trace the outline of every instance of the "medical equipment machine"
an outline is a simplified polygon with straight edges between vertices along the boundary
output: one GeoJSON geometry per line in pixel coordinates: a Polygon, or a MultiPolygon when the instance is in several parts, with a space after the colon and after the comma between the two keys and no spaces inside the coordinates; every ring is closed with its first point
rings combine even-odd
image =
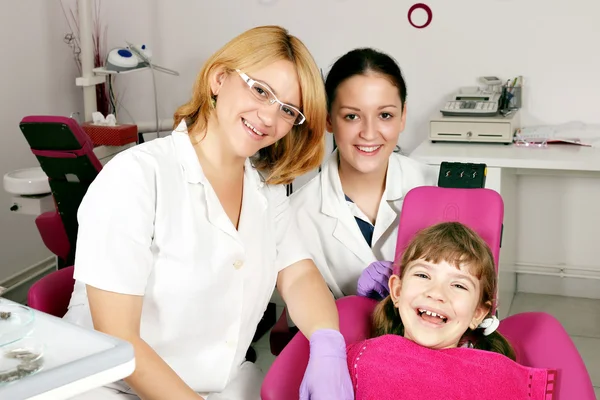
{"type": "Polygon", "coordinates": [[[498,113],[499,107],[500,93],[484,90],[477,87],[463,87],[447,101],[440,111],[445,116],[460,116],[483,117],[492,117],[498,113]]]}
{"type": "Polygon", "coordinates": [[[441,142],[445,141],[454,142],[502,143],[507,144],[512,143],[515,131],[520,127],[520,115],[518,109],[506,115],[499,114],[491,117],[451,116],[445,116],[441,113],[434,116],[430,121],[430,128],[429,137],[432,142],[441,142]]]}
{"type": "Polygon", "coordinates": [[[56,210],[50,211],[40,215],[36,220],[36,224],[41,235],[44,243],[60,259],[59,267],[73,265],[75,253],[75,247],[78,229],[77,210],[89,186],[103,167],[93,151],[93,145],[89,137],[75,120],[67,117],[49,116],[27,116],[21,121],[20,128],[31,148],[48,180],[52,195],[56,204],[56,210]]]}
{"type": "MultiPolygon", "coordinates": [[[[504,211],[504,206],[501,196],[491,189],[462,189],[425,186],[414,188],[406,194],[399,224],[395,258],[399,259],[410,240],[421,229],[446,221],[458,221],[470,227],[484,239],[492,251],[497,273],[498,269],[504,211]]],[[[553,369],[558,371],[553,400],[595,400],[595,395],[591,379],[582,358],[569,335],[555,318],[549,314],[541,312],[528,312],[513,315],[502,320],[498,329],[509,340],[515,351],[518,363],[528,367],[553,369]]],[[[309,359],[309,341],[301,334],[297,334],[276,359],[266,375],[260,396],[263,400],[298,399],[299,388],[309,359]]],[[[341,331],[348,345],[369,338],[372,312],[378,302],[369,298],[350,296],[337,300],[341,331]]]]}
{"type": "Polygon", "coordinates": [[[127,41],[127,48],[116,48],[110,51],[107,57],[106,70],[120,72],[150,67],[158,71],[179,77],[179,73],[173,70],[153,64],[151,60],[152,56],[152,52],[145,44],[137,46],[127,41]]]}

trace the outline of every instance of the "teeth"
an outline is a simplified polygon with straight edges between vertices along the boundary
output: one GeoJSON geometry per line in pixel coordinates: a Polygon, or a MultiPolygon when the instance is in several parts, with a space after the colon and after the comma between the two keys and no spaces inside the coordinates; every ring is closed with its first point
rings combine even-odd
{"type": "Polygon", "coordinates": [[[256,129],[250,124],[245,120],[243,120],[243,123],[255,133],[260,136],[264,136],[265,134],[261,132],[256,129]]]}
{"type": "Polygon", "coordinates": [[[424,313],[430,316],[437,317],[445,321],[446,319],[447,321],[447,317],[441,315],[431,311],[424,309],[418,309],[419,313],[423,314],[424,313]]]}
{"type": "Polygon", "coordinates": [[[382,146],[357,146],[358,149],[364,152],[369,152],[367,153],[373,152],[381,147],[382,146]]]}

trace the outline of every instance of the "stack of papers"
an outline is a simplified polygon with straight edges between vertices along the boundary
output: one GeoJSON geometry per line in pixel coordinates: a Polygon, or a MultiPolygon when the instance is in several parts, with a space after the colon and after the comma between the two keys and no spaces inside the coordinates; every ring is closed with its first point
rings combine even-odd
{"type": "Polygon", "coordinates": [[[571,122],[564,124],[556,125],[528,127],[519,129],[515,132],[514,142],[540,143],[547,144],[557,143],[574,144],[583,146],[596,147],[600,148],[600,124],[587,124],[580,122],[571,122]]]}

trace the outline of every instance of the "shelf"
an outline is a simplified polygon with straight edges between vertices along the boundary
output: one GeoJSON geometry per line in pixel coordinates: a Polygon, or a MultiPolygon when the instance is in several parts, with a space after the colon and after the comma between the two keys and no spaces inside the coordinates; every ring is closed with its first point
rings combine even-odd
{"type": "Polygon", "coordinates": [[[149,69],[148,65],[143,67],[135,68],[128,70],[120,71],[108,70],[104,67],[102,67],[94,68],[93,71],[95,74],[102,75],[123,74],[127,74],[133,72],[145,70],[149,69]]]}

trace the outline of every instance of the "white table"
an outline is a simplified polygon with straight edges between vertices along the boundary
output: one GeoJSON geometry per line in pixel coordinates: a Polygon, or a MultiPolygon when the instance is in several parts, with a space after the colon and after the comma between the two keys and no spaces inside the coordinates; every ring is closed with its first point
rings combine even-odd
{"type": "MultiPolygon", "coordinates": [[[[11,383],[0,386],[0,399],[18,400],[22,399],[39,400],[54,400],[67,399],[76,395],[124,378],[130,375],[135,370],[135,363],[133,347],[130,343],[95,331],[85,329],[44,313],[35,311],[35,326],[31,337],[43,343],[44,347],[44,366],[41,371],[11,383]]],[[[1,303],[13,303],[6,299],[0,298],[1,303]]]]}
{"type": "Polygon", "coordinates": [[[435,143],[425,140],[411,153],[411,157],[430,165],[439,166],[442,162],[485,163],[487,167],[486,187],[495,190],[502,195],[505,207],[504,227],[499,270],[499,315],[501,319],[507,316],[516,288],[516,256],[517,244],[516,237],[517,175],[554,175],[591,176],[600,177],[600,149],[573,145],[552,144],[545,148],[520,147],[515,145],[439,142],[435,143]]]}

